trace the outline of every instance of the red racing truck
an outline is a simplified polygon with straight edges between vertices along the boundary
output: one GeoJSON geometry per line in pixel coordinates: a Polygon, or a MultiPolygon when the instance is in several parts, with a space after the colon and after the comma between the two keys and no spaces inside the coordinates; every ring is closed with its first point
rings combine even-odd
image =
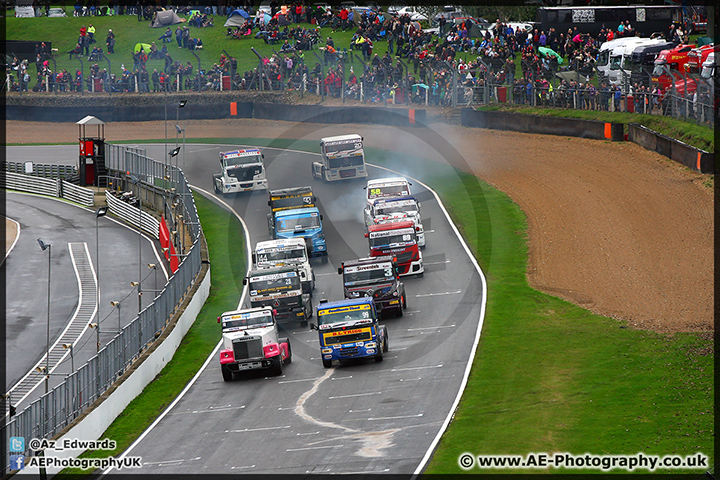
{"type": "Polygon", "coordinates": [[[422,255],[419,249],[415,223],[411,220],[370,225],[365,235],[369,242],[370,257],[388,255],[395,258],[398,266],[399,275],[423,274],[424,270],[422,255]]]}

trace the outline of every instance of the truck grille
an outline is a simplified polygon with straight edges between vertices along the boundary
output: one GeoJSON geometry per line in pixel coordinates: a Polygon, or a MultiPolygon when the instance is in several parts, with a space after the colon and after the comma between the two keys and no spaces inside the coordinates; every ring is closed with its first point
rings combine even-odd
{"type": "Polygon", "coordinates": [[[357,176],[356,175],[355,169],[347,169],[345,170],[340,170],[340,172],[339,173],[341,178],[345,178],[357,176]]]}
{"type": "Polygon", "coordinates": [[[330,345],[342,343],[347,343],[361,341],[367,341],[371,339],[371,335],[369,331],[368,331],[355,334],[343,335],[332,337],[326,337],[326,344],[330,345]]]}
{"type": "Polygon", "coordinates": [[[242,181],[252,180],[257,174],[261,173],[262,170],[260,166],[253,166],[255,167],[242,168],[238,168],[232,169],[228,171],[228,175],[242,181]]]}
{"type": "Polygon", "coordinates": [[[351,347],[347,348],[344,348],[340,349],[339,354],[342,357],[352,357],[357,356],[359,352],[359,348],[357,347],[351,347]]]}
{"type": "Polygon", "coordinates": [[[241,338],[233,341],[233,346],[234,356],[236,361],[245,360],[245,359],[263,357],[262,343],[260,339],[251,337],[247,340],[241,338]]]}
{"type": "Polygon", "coordinates": [[[404,252],[397,255],[396,255],[398,264],[399,263],[404,263],[409,262],[412,260],[413,256],[413,252],[409,252],[404,252]]]}

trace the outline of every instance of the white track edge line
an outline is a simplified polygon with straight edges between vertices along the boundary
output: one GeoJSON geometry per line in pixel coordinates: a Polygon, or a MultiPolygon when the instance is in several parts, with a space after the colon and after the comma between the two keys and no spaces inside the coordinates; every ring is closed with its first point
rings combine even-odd
{"type": "MultiPolygon", "coordinates": [[[[213,359],[223,344],[222,337],[202,366],[176,398],[173,401],[160,415],[117,459],[125,458],[131,450],[137,446],[150,432],[175,406],[185,395],[199,378],[213,359]]],[[[243,219],[231,206],[221,199],[216,197],[209,192],[198,187],[190,185],[194,191],[197,191],[210,200],[223,206],[232,213],[241,223],[244,229],[248,254],[248,259],[251,258],[250,243],[248,228],[243,219]]],[[[244,285],[238,309],[244,301],[247,290],[247,285],[244,285]]],[[[108,474],[114,467],[109,467],[101,473],[101,476],[108,474]]]]}
{"type": "MultiPolygon", "coordinates": [[[[438,203],[446,218],[482,280],[483,296],[479,321],[475,337],[473,344],[458,393],[447,416],[440,429],[418,466],[412,475],[413,480],[421,474],[447,428],[450,422],[454,416],[465,388],[467,384],[480,337],[485,316],[485,311],[487,300],[487,280],[477,261],[459,232],[449,215],[437,193],[431,188],[419,180],[409,177],[411,179],[417,182],[432,193],[438,203]]],[[[367,165],[401,175],[402,173],[388,168],[370,164],[367,165]]]]}

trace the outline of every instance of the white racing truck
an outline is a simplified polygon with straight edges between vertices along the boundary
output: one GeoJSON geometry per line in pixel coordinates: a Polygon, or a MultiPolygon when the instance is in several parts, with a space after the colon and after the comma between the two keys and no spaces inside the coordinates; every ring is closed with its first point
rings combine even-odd
{"type": "Polygon", "coordinates": [[[380,198],[373,201],[373,202],[365,212],[366,227],[392,222],[396,222],[406,220],[414,221],[418,246],[424,248],[426,244],[420,211],[420,203],[412,196],[405,196],[403,197],[380,198]]]}
{"type": "Polygon", "coordinates": [[[273,375],[282,375],[283,365],[291,363],[292,355],[289,339],[279,337],[277,324],[272,309],[268,307],[262,307],[225,312],[218,318],[218,322],[222,324],[222,339],[223,345],[219,355],[219,359],[223,378],[226,382],[232,380],[235,373],[247,370],[270,369],[273,375]]]}
{"type": "Polygon", "coordinates": [[[213,184],[215,192],[225,195],[255,190],[266,190],[268,185],[267,179],[265,177],[264,156],[259,149],[246,149],[219,153],[221,172],[213,174],[213,184]]]}
{"type": "Polygon", "coordinates": [[[369,210],[374,201],[378,199],[398,197],[403,197],[411,195],[410,187],[412,184],[404,177],[388,177],[386,178],[374,179],[368,180],[365,188],[366,192],[365,218],[367,219],[369,214],[369,210]]]}
{"type": "Polygon", "coordinates": [[[307,241],[301,237],[294,238],[281,238],[273,240],[258,242],[252,254],[252,261],[256,269],[270,268],[278,266],[295,265],[300,275],[303,292],[311,295],[315,287],[315,276],[309,261],[307,241]]]}
{"type": "Polygon", "coordinates": [[[313,178],[319,178],[325,181],[332,181],[357,178],[367,176],[367,171],[364,158],[363,139],[360,135],[354,134],[322,138],[320,143],[321,151],[321,162],[312,162],[312,174],[313,178]]]}

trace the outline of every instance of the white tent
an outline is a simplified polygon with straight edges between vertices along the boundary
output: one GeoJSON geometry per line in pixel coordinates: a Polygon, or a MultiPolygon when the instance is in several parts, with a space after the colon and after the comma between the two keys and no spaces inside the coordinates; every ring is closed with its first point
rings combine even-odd
{"type": "Polygon", "coordinates": [[[184,20],[179,17],[174,11],[170,10],[165,10],[163,11],[158,11],[155,19],[150,26],[154,28],[165,27],[183,22],[184,20]]]}

